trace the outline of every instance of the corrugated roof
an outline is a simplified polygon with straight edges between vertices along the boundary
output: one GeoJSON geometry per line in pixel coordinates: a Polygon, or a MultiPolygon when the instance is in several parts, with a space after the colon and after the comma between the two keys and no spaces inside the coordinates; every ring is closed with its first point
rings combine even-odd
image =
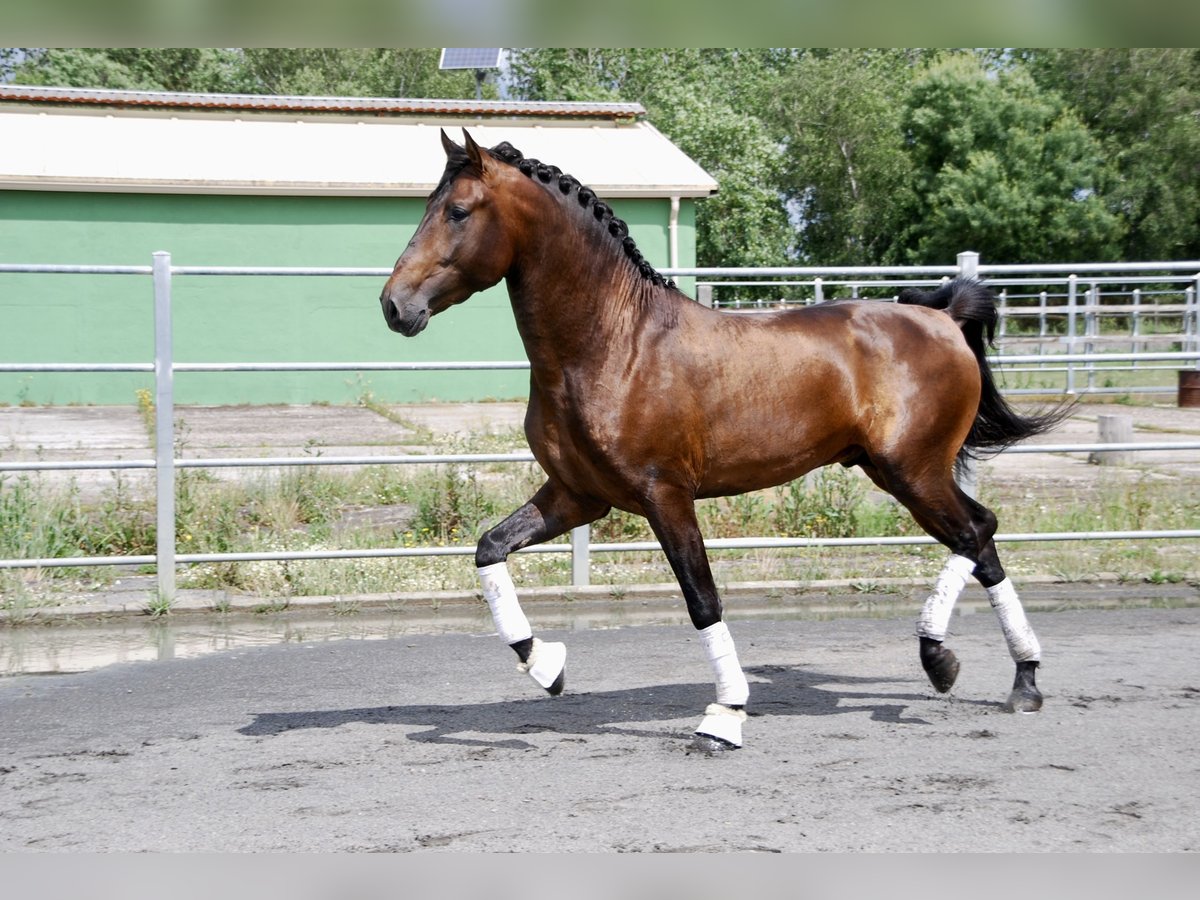
{"type": "Polygon", "coordinates": [[[425,116],[451,115],[510,116],[617,119],[636,118],[646,113],[639,103],[555,102],[379,98],[193,93],[73,88],[14,85],[0,85],[0,101],[62,105],[175,110],[242,111],[331,113],[364,113],[425,116]]]}
{"type": "Polygon", "coordinates": [[[461,125],[484,147],[507,140],[527,155],[561,167],[605,197],[701,197],[717,191],[716,180],[642,118],[639,104],[511,104],[497,101],[385,100],[374,98],[303,98],[106,91],[3,85],[0,94],[0,189],[137,192],[426,196],[436,184],[446,163],[438,132],[443,127],[461,144],[461,125]],[[410,104],[403,115],[389,115],[388,104],[410,104]],[[302,101],[314,104],[299,109],[291,104],[302,101]]]}

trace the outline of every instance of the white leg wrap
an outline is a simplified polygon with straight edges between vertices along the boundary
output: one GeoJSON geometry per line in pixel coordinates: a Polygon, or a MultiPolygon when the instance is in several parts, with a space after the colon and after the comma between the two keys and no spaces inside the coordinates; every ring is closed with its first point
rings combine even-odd
{"type": "Polygon", "coordinates": [[[717,702],[725,706],[740,706],[745,704],[748,698],[749,688],[738,659],[732,638],[725,623],[719,622],[698,632],[713,671],[717,690],[717,702]]]}
{"type": "Polygon", "coordinates": [[[548,689],[553,685],[565,668],[566,651],[565,644],[558,642],[544,642],[535,637],[528,661],[516,664],[518,671],[526,673],[543,688],[548,689]]]}
{"type": "Polygon", "coordinates": [[[975,562],[963,556],[951,555],[937,579],[933,593],[927,599],[918,620],[916,632],[918,636],[940,641],[945,639],[954,606],[976,566],[975,562]]]}
{"type": "Polygon", "coordinates": [[[514,584],[509,573],[506,562],[502,562],[477,569],[484,598],[490,608],[497,632],[505,643],[510,644],[532,637],[531,627],[519,604],[514,584]]]}
{"type": "Polygon", "coordinates": [[[1005,579],[987,590],[990,602],[997,615],[1011,654],[1014,661],[1040,661],[1041,650],[1039,642],[1026,617],[1014,587],[1009,579],[1005,579]]]}
{"type": "Polygon", "coordinates": [[[715,738],[733,747],[738,748],[742,747],[742,723],[746,718],[746,713],[742,710],[735,710],[723,705],[714,703],[709,705],[705,711],[705,715],[695,732],[697,735],[715,738]]]}

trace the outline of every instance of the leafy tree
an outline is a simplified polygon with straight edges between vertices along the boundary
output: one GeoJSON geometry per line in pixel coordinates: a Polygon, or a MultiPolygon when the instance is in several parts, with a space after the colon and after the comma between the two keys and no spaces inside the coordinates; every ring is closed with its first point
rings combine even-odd
{"type": "MultiPolygon", "coordinates": [[[[442,70],[438,69],[439,49],[333,48],[248,48],[242,51],[242,67],[254,93],[425,98],[465,98],[474,96],[476,87],[474,73],[466,70],[442,70]]],[[[495,96],[495,85],[486,84],[485,95],[495,96]]]]}
{"type": "Polygon", "coordinates": [[[949,259],[960,250],[976,249],[990,262],[1071,261],[1117,258],[1122,223],[1107,207],[1102,197],[1111,175],[1097,141],[1057,94],[1040,89],[1022,69],[990,73],[975,56],[956,54],[933,64],[913,82],[901,119],[913,167],[913,201],[899,246],[913,262],[949,259]]]}
{"type": "Polygon", "coordinates": [[[513,91],[523,99],[641,102],[655,126],[710,173],[721,187],[717,195],[697,205],[697,260],[702,265],[778,265],[788,259],[792,234],[779,184],[781,149],[771,138],[756,113],[779,71],[785,68],[791,56],[776,51],[723,49],[523,49],[512,54],[511,73],[513,91]]]}
{"type": "Polygon", "coordinates": [[[897,224],[895,218],[904,206],[911,179],[912,163],[901,136],[900,109],[916,63],[923,54],[897,50],[870,51],[839,49],[799,55],[774,86],[765,117],[784,148],[782,181],[798,231],[797,247],[801,258],[820,265],[888,263],[897,224]]]}
{"type": "Polygon", "coordinates": [[[1104,197],[1108,204],[1127,224],[1122,256],[1136,260],[1194,258],[1200,255],[1200,51],[1192,48],[1116,48],[1112,49],[1066,49],[1018,51],[1017,57],[1039,85],[1058,92],[1070,103],[1097,140],[1118,175],[1104,197]]]}
{"type": "Polygon", "coordinates": [[[227,91],[243,89],[245,85],[240,75],[240,53],[234,50],[183,48],[61,48],[49,49],[26,48],[10,53],[7,61],[12,81],[23,84],[139,90],[198,91],[227,91]]]}
{"type": "MultiPolygon", "coordinates": [[[[475,96],[475,79],[471,71],[438,70],[438,49],[278,48],[216,49],[176,48],[68,48],[24,50],[20,61],[9,61],[13,80],[20,83],[63,86],[180,91],[368,96],[457,98],[475,96]]],[[[489,85],[485,89],[494,96],[496,87],[489,85]]]]}
{"type": "Polygon", "coordinates": [[[647,92],[647,86],[628,75],[631,64],[630,55],[638,52],[590,48],[543,48],[518,50],[510,56],[509,78],[512,89],[523,100],[558,100],[570,102],[607,102],[623,100],[631,102],[647,92]]]}

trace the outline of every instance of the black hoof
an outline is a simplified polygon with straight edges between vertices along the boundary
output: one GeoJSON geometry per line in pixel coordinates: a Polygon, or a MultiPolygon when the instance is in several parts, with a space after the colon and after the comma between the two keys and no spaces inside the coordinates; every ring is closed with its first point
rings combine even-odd
{"type": "Polygon", "coordinates": [[[688,752],[698,752],[709,756],[719,753],[741,749],[736,745],[723,739],[697,732],[693,736],[688,746],[688,752]]]}
{"type": "Polygon", "coordinates": [[[565,667],[559,674],[556,679],[546,690],[551,696],[558,696],[563,692],[565,685],[565,667]]]}
{"type": "Polygon", "coordinates": [[[942,642],[921,636],[920,641],[920,657],[922,665],[933,687],[940,693],[947,693],[955,683],[961,667],[953,651],[943,646],[942,642]]]}
{"type": "Polygon", "coordinates": [[[1038,661],[1017,662],[1017,668],[1012,690],[1005,704],[1006,711],[1016,713],[1033,713],[1039,711],[1043,704],[1043,696],[1037,687],[1035,678],[1038,661]]]}

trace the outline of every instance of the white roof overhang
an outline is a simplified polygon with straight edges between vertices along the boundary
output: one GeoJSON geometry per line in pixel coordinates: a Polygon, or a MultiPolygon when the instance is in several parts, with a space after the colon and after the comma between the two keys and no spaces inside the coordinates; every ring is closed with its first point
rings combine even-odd
{"type": "Polygon", "coordinates": [[[479,116],[411,118],[361,116],[213,113],[46,108],[16,105],[0,107],[0,189],[111,192],[425,197],[435,186],[445,166],[439,127],[461,144],[463,126],[485,147],[507,140],[527,155],[558,166],[605,197],[704,197],[719,187],[711,176],[647,122],[626,118],[587,121],[531,118],[493,119],[479,116]]]}

